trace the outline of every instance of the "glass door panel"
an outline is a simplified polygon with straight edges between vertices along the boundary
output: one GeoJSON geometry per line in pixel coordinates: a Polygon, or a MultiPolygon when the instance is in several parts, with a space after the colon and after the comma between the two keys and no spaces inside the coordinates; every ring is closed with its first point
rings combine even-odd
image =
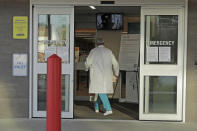
{"type": "Polygon", "coordinates": [[[46,62],[47,58],[50,54],[51,53],[55,53],[62,57],[62,62],[67,63],[69,63],[69,45],[70,43],[69,38],[70,28],[69,19],[69,15],[52,15],[46,14],[48,15],[39,15],[38,22],[38,63],[46,62]],[[65,54],[61,54],[63,53],[61,51],[65,52],[65,54]],[[45,52],[46,51],[48,52],[45,52]],[[62,56],[63,55],[65,56],[62,56]]]}
{"type": "Polygon", "coordinates": [[[182,121],[182,106],[183,70],[183,60],[184,56],[183,51],[183,32],[184,26],[183,21],[183,9],[179,8],[175,9],[166,7],[166,8],[148,8],[143,7],[141,11],[141,39],[140,54],[140,110],[139,116],[140,120],[163,120],[182,121]]]}
{"type": "Polygon", "coordinates": [[[151,113],[170,114],[176,114],[176,110],[177,100],[176,101],[177,95],[177,80],[176,76],[145,76],[144,96],[145,100],[144,105],[144,113],[146,114],[151,113]]]}
{"type": "MultiPolygon", "coordinates": [[[[38,99],[37,104],[38,102],[37,110],[40,111],[46,111],[46,85],[47,81],[46,78],[47,78],[46,74],[38,74],[38,99]]],[[[67,112],[69,112],[69,84],[70,86],[69,82],[70,76],[68,75],[62,75],[62,94],[61,99],[62,97],[62,106],[61,104],[62,111],[67,112]]]]}
{"type": "Polygon", "coordinates": [[[176,15],[146,15],[145,18],[145,33],[146,31],[145,38],[145,64],[177,64],[177,54],[178,30],[178,16],[176,15]]]}
{"type": "Polygon", "coordinates": [[[33,117],[46,117],[46,85],[47,63],[47,58],[53,54],[57,54],[62,60],[62,118],[73,118],[73,78],[74,62],[73,64],[74,58],[74,7],[57,7],[49,6],[51,7],[45,6],[35,6],[34,11],[34,40],[33,44],[34,48],[33,53],[33,92],[33,117]]]}

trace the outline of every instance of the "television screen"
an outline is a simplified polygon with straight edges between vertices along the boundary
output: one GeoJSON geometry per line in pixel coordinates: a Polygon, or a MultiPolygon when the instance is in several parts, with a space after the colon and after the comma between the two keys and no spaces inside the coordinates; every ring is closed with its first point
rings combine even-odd
{"type": "Polygon", "coordinates": [[[122,16],[121,14],[109,13],[101,13],[97,14],[97,19],[96,17],[97,21],[97,29],[100,30],[118,30],[122,29],[123,23],[122,25],[123,20],[122,22],[122,16]]]}

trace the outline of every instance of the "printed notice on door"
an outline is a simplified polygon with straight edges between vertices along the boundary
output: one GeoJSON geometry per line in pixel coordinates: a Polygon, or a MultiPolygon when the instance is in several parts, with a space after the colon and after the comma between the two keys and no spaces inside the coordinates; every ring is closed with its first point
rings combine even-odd
{"type": "Polygon", "coordinates": [[[158,47],[147,47],[146,50],[146,58],[147,62],[158,62],[158,47]]]}
{"type": "Polygon", "coordinates": [[[62,60],[64,62],[68,63],[69,61],[69,48],[67,47],[57,47],[57,54],[62,60]]]}
{"type": "Polygon", "coordinates": [[[14,16],[13,19],[13,39],[27,39],[28,37],[28,17],[26,16],[14,16]]]}
{"type": "Polygon", "coordinates": [[[47,49],[46,47],[45,54],[45,61],[47,61],[47,58],[54,54],[56,54],[56,47],[48,47],[47,49]]]}
{"type": "Polygon", "coordinates": [[[171,47],[159,47],[159,62],[170,62],[171,60],[171,47]]]}

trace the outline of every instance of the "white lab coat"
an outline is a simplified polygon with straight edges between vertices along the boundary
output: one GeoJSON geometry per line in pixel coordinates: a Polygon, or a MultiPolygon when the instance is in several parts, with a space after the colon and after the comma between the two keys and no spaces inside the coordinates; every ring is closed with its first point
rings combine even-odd
{"type": "Polygon", "coordinates": [[[99,46],[91,50],[89,55],[87,58],[85,63],[87,71],[89,68],[90,72],[90,78],[89,89],[89,93],[104,93],[109,94],[113,93],[113,84],[112,79],[113,81],[113,75],[119,76],[119,65],[111,50],[110,50],[106,48],[102,45],[99,46]]]}

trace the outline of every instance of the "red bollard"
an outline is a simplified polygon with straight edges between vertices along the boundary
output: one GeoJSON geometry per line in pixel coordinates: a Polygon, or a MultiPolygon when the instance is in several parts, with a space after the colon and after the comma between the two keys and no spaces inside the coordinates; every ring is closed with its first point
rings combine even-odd
{"type": "Polygon", "coordinates": [[[46,130],[49,131],[61,131],[61,58],[54,54],[48,58],[47,61],[47,124],[46,122],[47,127],[46,130]]]}

